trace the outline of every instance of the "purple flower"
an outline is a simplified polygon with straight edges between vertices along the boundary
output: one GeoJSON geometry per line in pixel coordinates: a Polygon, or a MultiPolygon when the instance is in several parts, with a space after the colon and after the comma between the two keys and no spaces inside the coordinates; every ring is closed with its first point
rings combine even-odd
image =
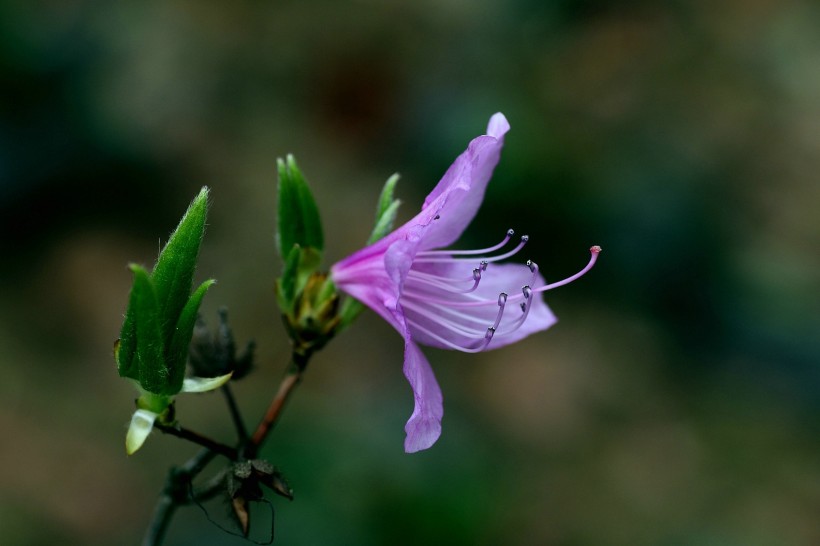
{"type": "Polygon", "coordinates": [[[568,283],[585,274],[593,265],[601,248],[592,246],[590,262],[580,272],[560,282],[547,284],[533,261],[522,264],[500,264],[496,263],[518,253],[528,240],[525,235],[516,242],[510,229],[500,243],[485,249],[464,251],[438,250],[455,242],[474,217],[483,199],[486,187],[499,159],[504,137],[510,127],[504,115],[498,112],[490,119],[486,134],[473,139],[465,152],[460,155],[425,200],[421,212],[411,220],[382,239],[335,264],[330,272],[337,287],[365,304],[384,318],[403,336],[405,344],[404,372],[414,392],[415,408],[406,426],[405,451],[409,453],[429,448],[440,436],[443,411],[442,394],[431,368],[417,344],[469,352],[478,352],[507,345],[553,325],[557,320],[540,296],[542,292],[568,283]]]}

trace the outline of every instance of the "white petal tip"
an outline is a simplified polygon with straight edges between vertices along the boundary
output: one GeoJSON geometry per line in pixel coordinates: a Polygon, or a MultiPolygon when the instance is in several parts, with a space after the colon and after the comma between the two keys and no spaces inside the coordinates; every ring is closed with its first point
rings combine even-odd
{"type": "Polygon", "coordinates": [[[511,129],[508,121],[502,113],[498,112],[490,118],[487,129],[487,135],[497,138],[501,138],[511,129]]]}
{"type": "Polygon", "coordinates": [[[126,450],[128,455],[131,455],[141,448],[151,431],[154,423],[158,415],[147,410],[139,409],[133,414],[126,438],[126,450]]]}
{"type": "Polygon", "coordinates": [[[198,377],[188,378],[184,380],[181,393],[198,393],[210,391],[218,388],[225,384],[231,377],[233,372],[222,376],[211,378],[202,378],[198,377]]]}

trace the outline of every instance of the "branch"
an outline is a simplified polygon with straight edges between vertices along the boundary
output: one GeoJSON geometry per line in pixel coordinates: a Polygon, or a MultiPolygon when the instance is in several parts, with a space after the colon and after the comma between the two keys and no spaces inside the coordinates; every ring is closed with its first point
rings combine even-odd
{"type": "MultiPolygon", "coordinates": [[[[222,455],[233,461],[252,457],[275,426],[287,401],[300,381],[311,355],[311,351],[293,351],[291,364],[280,385],[276,395],[249,441],[231,391],[227,390],[227,385],[223,388],[235,425],[244,445],[238,450],[225,445],[180,426],[170,426],[156,423],[154,427],[163,432],[201,445],[205,448],[180,467],[172,467],[169,471],[166,482],[141,546],[159,546],[162,542],[171,520],[177,508],[190,503],[191,481],[218,455],[222,455]]],[[[216,493],[225,475],[221,473],[193,494],[200,500],[210,497],[216,493]]]]}
{"type": "Polygon", "coordinates": [[[277,422],[286,403],[292,393],[301,380],[303,374],[309,359],[309,354],[303,354],[294,352],[292,359],[292,364],[282,381],[275,397],[268,408],[263,418],[255,430],[250,441],[250,450],[254,450],[260,447],[277,422]]]}
{"type": "Polygon", "coordinates": [[[192,442],[202,446],[213,452],[224,456],[232,461],[236,461],[238,457],[238,451],[235,449],[185,428],[178,425],[164,425],[160,423],[155,423],[155,427],[164,433],[172,435],[192,442]]]}
{"type": "Polygon", "coordinates": [[[248,439],[248,433],[243,420],[229,383],[225,383],[220,389],[225,397],[231,416],[233,422],[238,434],[240,443],[244,444],[248,439]]]}
{"type": "Polygon", "coordinates": [[[170,467],[163,490],[154,510],[152,518],[142,542],[142,546],[157,546],[161,544],[173,516],[177,508],[189,502],[189,485],[194,476],[200,473],[211,460],[215,457],[216,453],[208,449],[203,449],[190,459],[181,467],[170,467]]]}

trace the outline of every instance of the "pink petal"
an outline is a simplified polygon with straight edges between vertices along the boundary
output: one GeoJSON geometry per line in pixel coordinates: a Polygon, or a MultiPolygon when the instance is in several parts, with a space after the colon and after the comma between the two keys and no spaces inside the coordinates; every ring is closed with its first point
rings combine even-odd
{"type": "Polygon", "coordinates": [[[488,124],[487,133],[490,136],[501,138],[509,131],[510,127],[509,123],[506,118],[502,113],[498,112],[492,116],[488,124]]]}
{"type": "Polygon", "coordinates": [[[406,225],[429,225],[420,248],[423,250],[447,247],[457,240],[475,216],[483,200],[486,187],[499,160],[505,134],[510,128],[504,115],[497,113],[491,119],[487,130],[493,134],[480,136],[471,141],[466,151],[461,154],[446,172],[438,184],[425,200],[421,213],[406,225]]]}
{"type": "Polygon", "coordinates": [[[441,435],[441,422],[443,415],[443,403],[442,394],[429,363],[419,348],[413,341],[405,337],[405,349],[404,372],[413,390],[415,403],[413,412],[405,427],[406,436],[405,443],[405,452],[411,453],[430,448],[441,435]]]}

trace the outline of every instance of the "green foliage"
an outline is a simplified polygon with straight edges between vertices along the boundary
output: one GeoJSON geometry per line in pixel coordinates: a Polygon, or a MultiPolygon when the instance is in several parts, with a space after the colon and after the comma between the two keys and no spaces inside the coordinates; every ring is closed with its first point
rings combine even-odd
{"type": "Polygon", "coordinates": [[[277,302],[284,313],[292,313],[298,295],[302,293],[309,278],[321,266],[321,254],[312,248],[303,248],[298,245],[294,245],[287,257],[282,275],[276,283],[277,302]]]}
{"type": "Polygon", "coordinates": [[[166,353],[166,357],[169,364],[168,384],[172,394],[181,390],[185,374],[185,369],[188,355],[189,347],[201,302],[206,292],[216,282],[211,278],[200,285],[187,302],[178,319],[173,337],[166,353]]]}
{"type": "Polygon", "coordinates": [[[165,387],[168,371],[164,356],[164,344],[160,322],[160,317],[156,293],[152,282],[146,270],[133,263],[130,267],[134,275],[134,282],[132,292],[135,305],[133,309],[129,309],[127,313],[132,314],[136,327],[136,351],[135,358],[138,371],[138,380],[142,388],[147,391],[159,394],[166,394],[165,387]]]}
{"type": "Polygon", "coordinates": [[[150,274],[141,266],[133,264],[129,267],[135,276],[125,317],[115,355],[120,375],[137,381],[143,391],[162,396],[172,396],[180,392],[184,378],[188,349],[201,300],[214,281],[206,281],[191,295],[192,280],[204,232],[208,203],[208,189],[204,187],[193,201],[162,251],[153,270],[150,274]]]}
{"type": "Polygon", "coordinates": [[[281,159],[277,160],[279,178],[278,195],[278,226],[276,238],[279,252],[283,260],[287,260],[294,246],[297,245],[304,249],[312,249],[320,255],[323,248],[323,234],[319,212],[312,194],[292,155],[288,155],[285,161],[281,159]]]}
{"type": "Polygon", "coordinates": [[[366,244],[372,244],[387,235],[392,229],[401,201],[393,198],[395,187],[400,177],[398,174],[393,174],[386,182],[381,193],[377,206],[376,215],[376,221],[372,232],[366,244]]]}
{"type": "Polygon", "coordinates": [[[186,212],[179,224],[162,250],[151,276],[160,308],[160,315],[163,319],[163,337],[166,343],[170,343],[176,326],[177,318],[190,297],[194,272],[202,239],[203,239],[207,214],[209,189],[204,186],[186,212]]]}

